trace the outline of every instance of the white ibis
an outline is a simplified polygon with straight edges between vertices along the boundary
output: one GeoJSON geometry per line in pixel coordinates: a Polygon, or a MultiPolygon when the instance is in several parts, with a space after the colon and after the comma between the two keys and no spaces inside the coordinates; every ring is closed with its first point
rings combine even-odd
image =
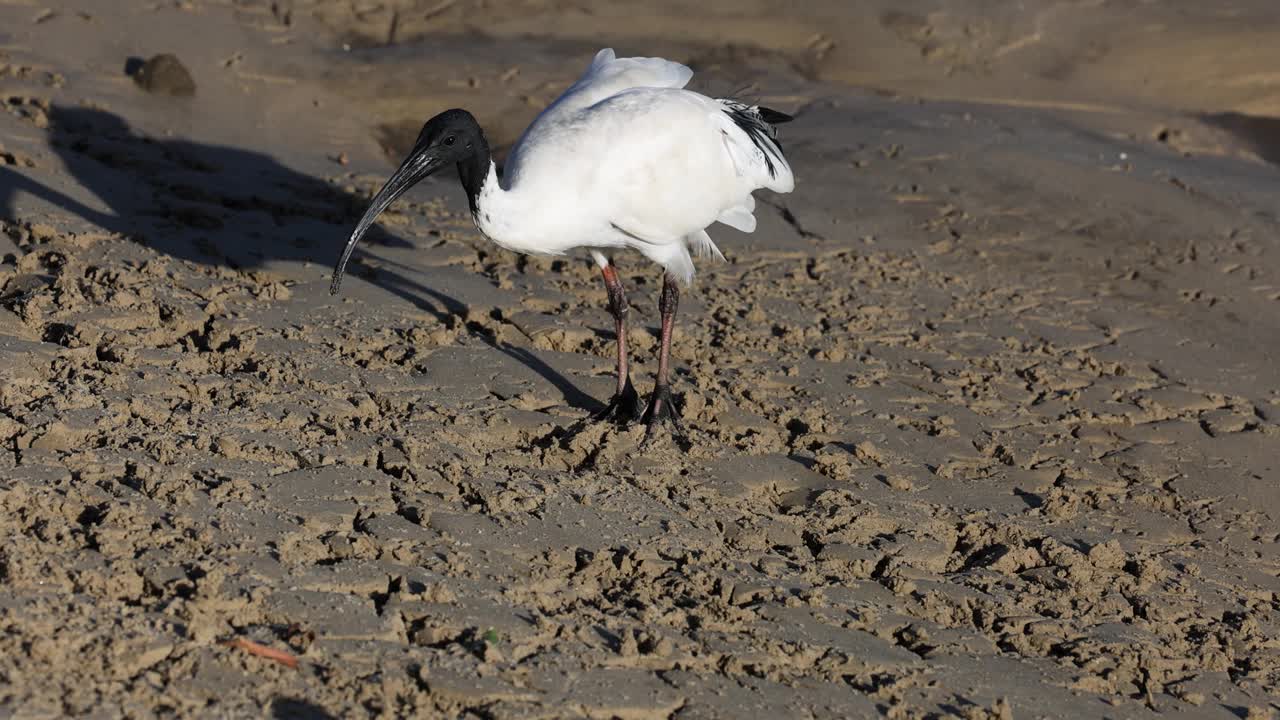
{"type": "Polygon", "coordinates": [[[716,221],[748,233],[755,229],[753,190],[764,188],[783,193],[793,190],[794,177],[777,141],[775,125],[792,119],[787,114],[729,99],[714,99],[683,88],[693,75],[688,67],[660,58],[617,58],[612,49],[600,50],[583,76],[536,118],[514,147],[500,179],[481,128],[469,112],[454,108],[431,118],[423,127],[412,151],[379,191],[352,234],[333,274],[331,292],[336,294],[353,248],[378,215],[411,186],[441,168],[455,163],[477,228],[498,246],[524,254],[559,255],[586,248],[601,268],[617,338],[617,389],[610,403],[595,417],[627,423],[643,417],[647,441],[654,426],[667,421],[678,436],[685,435],[669,389],[669,356],[680,286],[689,286],[695,273],[691,253],[724,259],[705,229],[716,221]],[[629,378],[626,335],[627,300],[609,251],[630,247],[665,269],[660,300],[661,328],[656,385],[645,408],[629,378]]]}

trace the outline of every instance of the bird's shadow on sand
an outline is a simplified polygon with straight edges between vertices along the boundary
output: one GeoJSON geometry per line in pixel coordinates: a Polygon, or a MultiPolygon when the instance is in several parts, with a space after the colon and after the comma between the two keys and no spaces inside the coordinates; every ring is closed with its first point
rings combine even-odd
{"type": "MultiPolygon", "coordinates": [[[[97,208],[6,166],[0,164],[0,219],[18,223],[17,199],[21,192],[38,197],[107,231],[125,236],[154,250],[182,260],[240,270],[252,270],[273,261],[310,261],[325,265],[337,259],[350,230],[367,206],[368,198],[346,192],[324,180],[293,170],[267,155],[232,147],[147,137],[134,132],[123,118],[100,109],[56,106],[49,111],[49,143],[73,180],[98,199],[97,208]]],[[[465,319],[467,307],[457,299],[426,286],[407,275],[384,267],[378,269],[378,283],[446,323],[465,319]]],[[[561,391],[569,404],[580,409],[597,407],[598,403],[578,389],[570,380],[527,351],[498,342],[490,335],[476,330],[475,336],[529,367],[561,391]]],[[[413,246],[376,226],[361,241],[365,248],[413,246]]]]}
{"type": "MultiPolygon", "coordinates": [[[[527,349],[500,341],[489,332],[481,329],[468,329],[471,335],[529,368],[555,387],[564,397],[566,401],[572,408],[594,412],[603,408],[604,404],[581,390],[566,377],[527,349]]],[[[467,307],[454,298],[397,273],[390,273],[384,276],[384,269],[380,267],[377,281],[389,291],[430,312],[438,314],[425,298],[435,299],[450,315],[459,318],[467,317],[467,307]]]]}
{"type": "MultiPolygon", "coordinates": [[[[365,200],[345,192],[324,181],[290,169],[269,156],[230,147],[148,137],[134,133],[121,117],[99,109],[55,106],[49,111],[48,141],[73,181],[97,198],[100,209],[6,167],[0,167],[0,217],[18,221],[15,199],[19,191],[34,195],[108,231],[124,235],[155,250],[187,261],[249,270],[275,259],[326,261],[342,244],[341,227],[357,218],[365,200]]],[[[406,242],[375,228],[369,238],[371,244],[408,246],[406,242]]]]}

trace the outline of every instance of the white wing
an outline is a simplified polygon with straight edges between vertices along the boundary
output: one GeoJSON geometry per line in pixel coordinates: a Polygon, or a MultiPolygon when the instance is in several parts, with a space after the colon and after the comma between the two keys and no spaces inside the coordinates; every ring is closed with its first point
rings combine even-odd
{"type": "Polygon", "coordinates": [[[535,120],[513,150],[500,185],[485,201],[494,219],[484,218],[483,231],[501,245],[515,251],[561,254],[575,248],[632,247],[687,284],[693,277],[693,256],[723,257],[705,230],[716,221],[749,233],[755,229],[753,190],[764,188],[788,193],[794,186],[792,172],[761,110],[735,101],[713,99],[682,88],[693,74],[686,66],[658,58],[616,58],[610,49],[599,52],[586,73],[535,120]]]}
{"type": "Polygon", "coordinates": [[[682,64],[656,57],[617,58],[613,49],[607,48],[598,52],[585,73],[533,121],[515,145],[506,164],[506,178],[513,178],[519,174],[528,146],[557,133],[565,125],[571,122],[576,113],[627,90],[637,88],[683,88],[692,77],[693,71],[682,64]]]}
{"type": "MultiPolygon", "coordinates": [[[[628,243],[687,284],[694,273],[690,256],[723,258],[704,229],[716,221],[745,232],[755,230],[753,190],[764,187],[787,192],[793,183],[791,170],[771,134],[774,130],[756,116],[754,108],[736,107],[683,89],[643,89],[626,90],[579,113],[601,141],[589,155],[598,159],[597,166],[583,172],[591,181],[575,189],[587,206],[605,208],[612,226],[635,242],[628,243]],[[731,112],[749,112],[755,119],[729,116],[731,112]]],[[[574,138],[586,145],[588,133],[584,131],[574,138]]]]}
{"type": "Polygon", "coordinates": [[[593,105],[607,98],[629,89],[641,87],[662,88],[683,88],[692,77],[693,71],[684,65],[661,58],[651,57],[616,58],[614,50],[607,48],[598,52],[585,74],[546,110],[543,115],[555,115],[573,112],[593,105]]]}
{"type": "Polygon", "coordinates": [[[743,198],[742,204],[726,209],[717,217],[717,221],[746,233],[753,233],[756,227],[756,220],[753,215],[755,204],[755,198],[749,194],[743,198]]]}

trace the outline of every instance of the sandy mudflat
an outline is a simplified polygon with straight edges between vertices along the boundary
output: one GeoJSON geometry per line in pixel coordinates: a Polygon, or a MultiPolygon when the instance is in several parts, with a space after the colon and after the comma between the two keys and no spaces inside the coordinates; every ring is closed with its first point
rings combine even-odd
{"type": "MultiPolygon", "coordinates": [[[[289,0],[76,2],[0,0],[0,688],[0,716],[647,718],[677,717],[1272,718],[1280,713],[1280,151],[1280,16],[1274,2],[822,2],[779,15],[773,2],[649,3],[289,0]],[[328,296],[328,271],[352,224],[426,116],[455,105],[473,109],[500,149],[606,45],[690,62],[699,90],[743,93],[798,116],[782,135],[799,183],[792,196],[762,195],[756,234],[712,228],[729,262],[704,265],[683,304],[675,349],[676,390],[694,443],[637,452],[641,428],[566,432],[611,390],[612,326],[595,269],[583,259],[522,259],[478,237],[452,179],[430,180],[397,205],[359,253],[341,297],[328,296]],[[176,54],[196,84],[192,97],[143,92],[124,69],[163,51],[176,54]],[[238,637],[290,654],[297,668],[222,643],[238,637]]],[[[657,270],[619,256],[633,305],[636,382],[647,393],[654,364],[657,270]]]]}

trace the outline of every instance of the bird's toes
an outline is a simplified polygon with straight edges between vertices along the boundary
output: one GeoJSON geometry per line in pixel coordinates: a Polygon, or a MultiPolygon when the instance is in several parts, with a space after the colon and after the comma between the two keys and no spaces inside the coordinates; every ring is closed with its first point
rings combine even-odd
{"type": "Polygon", "coordinates": [[[643,417],[646,426],[644,438],[641,443],[642,448],[648,447],[655,437],[654,428],[660,425],[666,426],[674,437],[683,444],[687,442],[688,437],[675,405],[669,389],[665,387],[658,387],[654,392],[643,417]]]}
{"type": "Polygon", "coordinates": [[[661,432],[655,432],[655,427],[662,425],[666,426],[676,446],[682,450],[687,451],[691,445],[681,422],[673,416],[665,419],[651,422],[646,425],[644,434],[639,447],[643,451],[648,451],[662,434],[661,432]]]}
{"type": "Polygon", "coordinates": [[[591,416],[591,422],[612,422],[622,425],[627,425],[640,419],[644,415],[645,407],[634,387],[628,379],[622,391],[615,394],[605,407],[591,416]]]}

